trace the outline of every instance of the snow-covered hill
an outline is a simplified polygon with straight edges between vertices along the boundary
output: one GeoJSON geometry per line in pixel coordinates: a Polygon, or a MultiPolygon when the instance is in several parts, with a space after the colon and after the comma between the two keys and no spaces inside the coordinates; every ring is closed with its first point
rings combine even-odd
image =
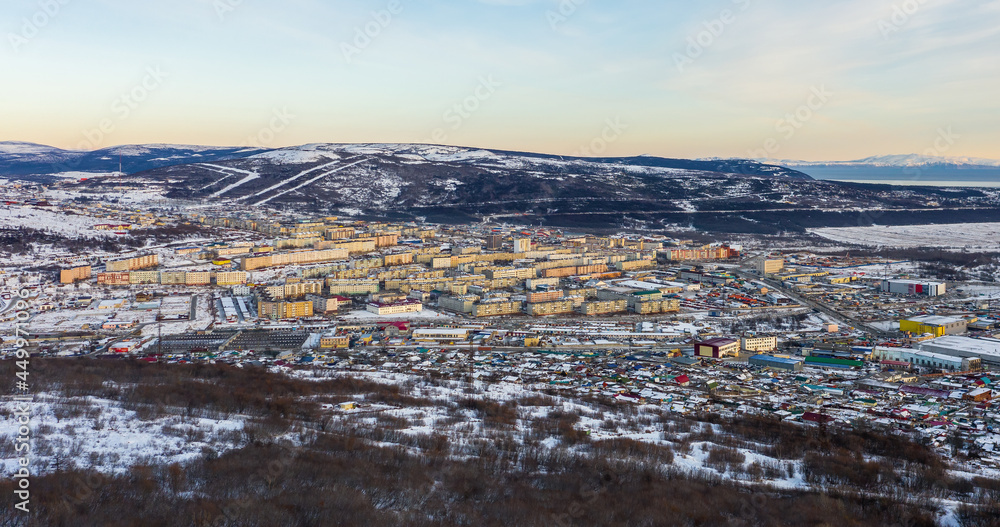
{"type": "Polygon", "coordinates": [[[0,143],[0,176],[18,178],[46,180],[61,174],[98,173],[118,172],[120,162],[123,172],[131,173],[178,164],[204,161],[211,162],[250,156],[266,150],[258,148],[232,147],[215,147],[188,145],[154,144],[142,145],[122,145],[92,151],[68,150],[33,143],[9,141],[0,143]]]}

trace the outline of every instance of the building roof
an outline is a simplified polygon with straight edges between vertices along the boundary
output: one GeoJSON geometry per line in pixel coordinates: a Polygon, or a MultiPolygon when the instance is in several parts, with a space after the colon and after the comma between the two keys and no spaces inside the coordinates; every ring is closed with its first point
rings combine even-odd
{"type": "Polygon", "coordinates": [[[801,361],[794,359],[761,354],[751,357],[751,360],[758,360],[788,365],[792,365],[799,364],[801,361]]]}
{"type": "Polygon", "coordinates": [[[739,342],[738,340],[727,338],[714,338],[697,343],[697,345],[704,345],[708,346],[719,347],[733,344],[739,342]]]}
{"type": "Polygon", "coordinates": [[[926,324],[939,325],[945,325],[957,323],[964,321],[964,318],[932,315],[923,315],[921,316],[911,317],[904,320],[926,324]]]}
{"type": "Polygon", "coordinates": [[[923,351],[930,351],[947,354],[948,351],[955,351],[974,354],[989,356],[996,358],[1000,358],[1000,340],[996,339],[981,339],[959,336],[945,336],[939,338],[926,341],[919,344],[918,347],[923,351]]]}

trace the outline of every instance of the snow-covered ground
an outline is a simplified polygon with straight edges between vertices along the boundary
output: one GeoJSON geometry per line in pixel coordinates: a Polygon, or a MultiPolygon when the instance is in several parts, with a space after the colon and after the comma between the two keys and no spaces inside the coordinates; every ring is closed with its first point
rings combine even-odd
{"type": "Polygon", "coordinates": [[[105,223],[120,223],[82,215],[72,215],[30,207],[12,206],[0,206],[0,225],[7,227],[25,227],[37,229],[62,235],[69,238],[95,238],[104,237],[109,238],[117,236],[111,231],[94,229],[94,225],[105,223]]]}
{"type": "MultiPolygon", "coordinates": [[[[121,402],[93,397],[76,397],[67,399],[57,394],[38,394],[31,406],[31,423],[33,434],[33,472],[44,473],[74,465],[83,468],[93,468],[103,473],[123,473],[134,465],[142,463],[157,464],[182,463],[192,461],[203,455],[205,448],[221,453],[242,444],[242,431],[245,419],[240,417],[225,419],[198,418],[170,415],[148,420],[140,419],[135,411],[124,409],[121,402]]],[[[0,420],[0,441],[13,444],[18,425],[14,419],[0,420]]],[[[17,457],[0,458],[0,473],[11,474],[17,470],[17,457]]],[[[15,410],[14,402],[0,402],[0,410],[10,416],[15,410]]]]}
{"type": "Polygon", "coordinates": [[[908,248],[919,247],[928,247],[957,249],[1000,250],[1000,223],[966,223],[962,224],[858,227],[809,229],[809,232],[836,242],[875,246],[908,248]]]}
{"type": "Polygon", "coordinates": [[[446,320],[454,318],[452,315],[429,310],[425,308],[423,311],[415,313],[407,313],[391,315],[379,315],[363,310],[353,311],[341,317],[350,320],[383,321],[437,320],[446,320]]]}

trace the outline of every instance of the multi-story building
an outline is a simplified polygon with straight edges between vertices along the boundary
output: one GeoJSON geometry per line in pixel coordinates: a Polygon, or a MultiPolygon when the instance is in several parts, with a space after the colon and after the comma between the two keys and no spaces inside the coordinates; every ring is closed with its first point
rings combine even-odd
{"type": "Polygon", "coordinates": [[[527,295],[527,303],[540,303],[556,301],[564,297],[564,293],[562,290],[553,290],[549,291],[529,292],[527,295]]]}
{"type": "Polygon", "coordinates": [[[301,282],[287,283],[283,285],[268,286],[266,289],[267,294],[276,300],[287,299],[300,298],[310,294],[318,294],[322,292],[323,286],[323,281],[305,281],[301,282]]]}
{"type": "Polygon", "coordinates": [[[473,313],[475,310],[475,306],[480,297],[473,295],[462,295],[458,296],[441,296],[438,301],[438,306],[442,309],[453,312],[462,313],[473,313]]]}
{"type": "Polygon", "coordinates": [[[190,271],[186,273],[185,280],[185,285],[193,286],[210,285],[211,283],[211,277],[212,273],[208,271],[190,271]]]}
{"type": "Polygon", "coordinates": [[[639,300],[629,306],[630,310],[637,314],[655,314],[677,312],[680,310],[680,299],[657,299],[645,301],[639,300]]]}
{"type": "Polygon", "coordinates": [[[382,303],[374,302],[367,305],[366,310],[371,313],[379,315],[393,315],[397,314],[421,312],[423,308],[421,301],[410,299],[405,299],[394,302],[388,303],[382,303]]]}
{"type": "Polygon", "coordinates": [[[215,284],[219,286],[229,286],[233,285],[246,284],[249,279],[249,274],[244,271],[231,271],[227,272],[215,272],[215,284]]]}
{"type": "Polygon", "coordinates": [[[487,250],[493,251],[502,249],[503,245],[503,235],[494,234],[487,237],[487,250]]]}
{"type": "Polygon", "coordinates": [[[741,349],[745,351],[755,352],[766,351],[774,351],[777,347],[777,337],[772,336],[768,337],[742,337],[740,341],[741,349]]]}
{"type": "Polygon", "coordinates": [[[124,285],[130,285],[130,272],[107,272],[97,274],[97,283],[100,285],[119,286],[124,285]]]}
{"type": "Polygon", "coordinates": [[[79,266],[74,268],[61,270],[60,275],[60,282],[64,284],[71,284],[79,281],[91,279],[92,274],[92,270],[91,266],[87,265],[85,266],[79,266]]]}
{"type": "Polygon", "coordinates": [[[160,274],[160,281],[161,285],[182,285],[186,284],[187,271],[162,271],[160,274]]]}
{"type": "Polygon", "coordinates": [[[648,269],[652,269],[656,267],[656,262],[653,260],[632,260],[630,261],[622,261],[615,263],[615,267],[620,271],[634,271],[648,269]]]}
{"type": "Polygon", "coordinates": [[[483,274],[489,279],[498,279],[513,278],[521,280],[534,279],[537,275],[537,269],[530,267],[523,268],[509,267],[505,267],[501,268],[488,268],[483,270],[483,274]]]}
{"type": "Polygon", "coordinates": [[[354,238],[355,229],[351,227],[330,227],[325,230],[325,236],[327,240],[337,240],[354,238]]]}
{"type": "Polygon", "coordinates": [[[130,284],[160,284],[160,271],[133,271],[129,273],[130,279],[130,284]]]}
{"type": "Polygon", "coordinates": [[[473,309],[473,315],[477,317],[485,317],[517,314],[521,312],[521,303],[508,300],[495,300],[476,304],[473,309]]]}
{"type": "Polygon", "coordinates": [[[159,256],[154,254],[129,259],[114,261],[107,261],[106,266],[107,272],[117,272],[138,270],[156,267],[159,265],[159,256]]]}
{"type": "Polygon", "coordinates": [[[586,302],[577,307],[577,312],[584,315],[600,315],[623,312],[628,309],[627,301],[623,300],[610,300],[606,301],[586,302]]]}
{"type": "Polygon", "coordinates": [[[325,250],[292,252],[290,253],[258,255],[245,257],[241,261],[241,269],[246,271],[283,265],[318,263],[349,258],[349,251],[345,249],[327,249],[325,250]]]}
{"type": "Polygon", "coordinates": [[[669,249],[658,252],[657,258],[660,263],[683,261],[712,260],[717,260],[735,258],[739,256],[739,251],[723,246],[721,247],[705,247],[698,249],[669,249]]]}
{"type": "Polygon", "coordinates": [[[366,280],[345,280],[327,279],[326,284],[331,295],[352,295],[378,293],[380,287],[378,281],[366,280]]]}
{"type": "Polygon", "coordinates": [[[526,304],[525,311],[528,315],[535,316],[543,316],[552,315],[573,313],[575,308],[573,300],[561,300],[552,302],[536,303],[532,303],[526,304]]]}
{"type": "Polygon", "coordinates": [[[321,336],[320,347],[326,349],[345,349],[349,347],[350,338],[346,335],[325,335],[321,336]]]}
{"type": "Polygon", "coordinates": [[[734,339],[722,338],[716,338],[700,342],[695,344],[695,356],[699,357],[716,358],[721,358],[738,355],[740,350],[740,341],[734,339]]]}
{"type": "Polygon", "coordinates": [[[933,282],[910,280],[883,280],[881,286],[881,291],[897,294],[937,296],[945,295],[946,290],[946,284],[938,282],[933,282]]]}
{"type": "Polygon", "coordinates": [[[515,238],[514,243],[514,253],[525,253],[531,251],[531,238],[515,238]]]}
{"type": "Polygon", "coordinates": [[[785,263],[784,259],[774,259],[762,258],[756,265],[757,270],[761,275],[776,274],[783,270],[785,263]]]}
{"type": "Polygon", "coordinates": [[[351,305],[352,299],[340,296],[325,296],[313,294],[306,295],[306,299],[313,302],[314,305],[313,312],[322,314],[333,313],[339,311],[340,307],[346,305],[351,305]]]}
{"type": "Polygon", "coordinates": [[[414,260],[413,253],[409,252],[402,253],[387,255],[384,256],[384,266],[388,267],[393,266],[399,266],[412,264],[414,260]]]}
{"type": "Polygon", "coordinates": [[[270,299],[261,298],[258,302],[258,314],[259,318],[282,319],[299,318],[304,317],[313,316],[313,302],[307,301],[278,301],[270,299]]]}
{"type": "Polygon", "coordinates": [[[351,254],[368,253],[375,251],[378,247],[377,243],[375,239],[369,239],[365,240],[354,240],[338,242],[334,242],[334,247],[338,250],[342,250],[347,251],[351,254]]]}

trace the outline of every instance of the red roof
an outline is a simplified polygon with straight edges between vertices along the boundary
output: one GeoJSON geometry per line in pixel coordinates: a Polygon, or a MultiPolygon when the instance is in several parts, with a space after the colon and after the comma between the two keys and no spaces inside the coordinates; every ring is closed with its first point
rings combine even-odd
{"type": "Polygon", "coordinates": [[[673,380],[679,384],[685,384],[690,382],[690,378],[686,375],[680,375],[673,380]]]}
{"type": "Polygon", "coordinates": [[[803,421],[808,421],[820,423],[827,423],[833,421],[834,419],[832,416],[810,412],[805,412],[802,416],[803,421]]]}
{"type": "Polygon", "coordinates": [[[698,345],[704,345],[708,346],[719,347],[732,344],[738,342],[738,341],[734,339],[724,338],[715,338],[707,340],[698,343],[698,345]]]}

